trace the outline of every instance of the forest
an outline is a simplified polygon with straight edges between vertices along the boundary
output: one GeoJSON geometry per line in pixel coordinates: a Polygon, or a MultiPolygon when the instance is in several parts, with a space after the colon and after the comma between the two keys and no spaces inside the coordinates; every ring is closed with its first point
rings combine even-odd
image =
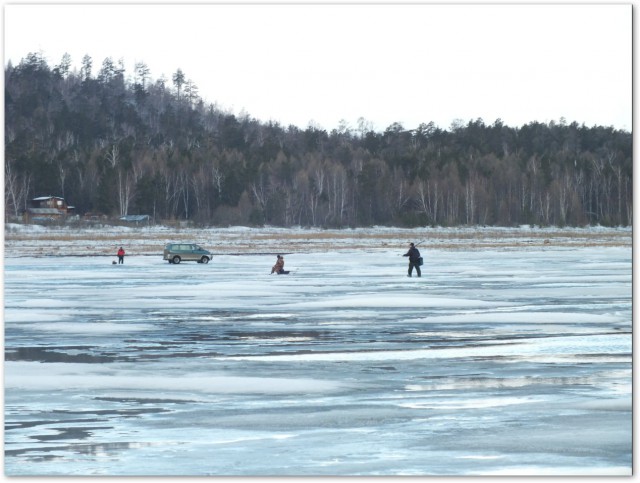
{"type": "Polygon", "coordinates": [[[499,119],[488,125],[482,119],[456,120],[446,129],[427,120],[414,129],[406,129],[398,122],[377,133],[363,117],[352,127],[345,120],[329,132],[311,122],[306,128],[261,122],[244,113],[226,112],[199,96],[197,84],[178,68],[171,78],[153,79],[145,62],[136,62],[134,72],[126,72],[123,62],[107,58],[99,66],[86,54],[79,69],[73,69],[67,53],[57,65],[48,65],[42,53],[29,53],[18,65],[5,65],[5,218],[19,217],[33,197],[50,195],[64,197],[80,214],[97,213],[113,217],[131,214],[148,214],[155,223],[183,220],[202,226],[308,226],[334,228],[380,225],[405,227],[474,225],[515,226],[522,224],[565,226],[627,226],[632,224],[632,134],[612,127],[568,124],[563,119],[544,123],[533,121],[518,127],[507,126],[499,119]]]}

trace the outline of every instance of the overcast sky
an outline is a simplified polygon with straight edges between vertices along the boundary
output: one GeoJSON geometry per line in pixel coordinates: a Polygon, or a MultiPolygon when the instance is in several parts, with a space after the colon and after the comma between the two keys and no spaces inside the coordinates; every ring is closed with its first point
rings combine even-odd
{"type": "Polygon", "coordinates": [[[483,119],[489,125],[499,118],[507,125],[518,126],[531,122],[574,121],[588,126],[601,125],[632,129],[632,6],[580,4],[401,4],[179,4],[4,4],[4,63],[16,64],[30,52],[42,52],[50,66],[58,64],[66,51],[71,55],[74,67],[79,69],[83,55],[92,56],[94,76],[105,58],[122,59],[130,76],[137,61],[148,64],[153,81],[163,76],[169,80],[178,68],[198,86],[200,97],[236,114],[244,112],[253,118],[306,128],[310,122],[330,131],[344,119],[354,129],[362,117],[380,132],[396,121],[409,130],[429,121],[448,129],[455,120],[483,119]]]}

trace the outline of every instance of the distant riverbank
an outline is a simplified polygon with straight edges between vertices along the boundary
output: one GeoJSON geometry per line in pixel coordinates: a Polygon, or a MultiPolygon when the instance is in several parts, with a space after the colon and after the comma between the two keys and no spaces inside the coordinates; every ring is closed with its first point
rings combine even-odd
{"type": "Polygon", "coordinates": [[[4,257],[28,257],[77,255],[96,256],[113,255],[120,245],[131,255],[160,255],[165,244],[172,241],[196,242],[216,254],[274,253],[278,252],[301,253],[314,251],[396,249],[403,250],[409,242],[419,243],[423,249],[441,249],[445,250],[522,249],[532,247],[566,248],[592,246],[632,246],[632,227],[610,228],[600,227],[578,228],[537,227],[527,226],[511,228],[487,227],[434,228],[428,227],[407,229],[390,227],[378,227],[332,230],[309,228],[286,228],[268,227],[260,228],[238,227],[216,228],[181,228],[162,226],[134,227],[116,226],[96,226],[83,228],[60,226],[5,224],[4,257]]]}

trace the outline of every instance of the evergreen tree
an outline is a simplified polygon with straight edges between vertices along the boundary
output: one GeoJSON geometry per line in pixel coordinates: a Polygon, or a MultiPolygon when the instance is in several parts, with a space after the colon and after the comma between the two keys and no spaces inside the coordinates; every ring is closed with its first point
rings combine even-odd
{"type": "Polygon", "coordinates": [[[373,131],[371,123],[360,117],[354,130],[344,120],[329,133],[312,122],[304,129],[270,122],[263,125],[244,112],[238,117],[200,99],[196,85],[178,68],[172,77],[175,92],[166,88],[166,79],[153,80],[144,61],[136,64],[132,82],[127,80],[122,60],[105,59],[95,78],[90,55],[84,55],[79,72],[73,71],[68,53],[51,69],[41,53],[30,53],[17,65],[5,66],[5,206],[9,214],[18,215],[35,195],[63,195],[81,214],[96,211],[112,216],[134,212],[150,214],[158,221],[180,218],[211,224],[237,222],[341,227],[359,225],[473,224],[630,225],[632,221],[632,133],[610,127],[534,121],[519,127],[505,125],[500,119],[489,125],[482,120],[456,120],[445,130],[426,120],[413,130],[395,122],[382,132],[373,131]]]}

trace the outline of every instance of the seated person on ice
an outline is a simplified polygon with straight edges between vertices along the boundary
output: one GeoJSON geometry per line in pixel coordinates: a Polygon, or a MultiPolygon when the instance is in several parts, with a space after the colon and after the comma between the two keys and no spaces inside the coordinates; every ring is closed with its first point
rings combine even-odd
{"type": "Polygon", "coordinates": [[[289,272],[284,270],[284,264],[285,262],[283,256],[279,255],[277,255],[277,259],[276,264],[272,267],[271,274],[275,273],[280,274],[288,274],[289,272]]]}

